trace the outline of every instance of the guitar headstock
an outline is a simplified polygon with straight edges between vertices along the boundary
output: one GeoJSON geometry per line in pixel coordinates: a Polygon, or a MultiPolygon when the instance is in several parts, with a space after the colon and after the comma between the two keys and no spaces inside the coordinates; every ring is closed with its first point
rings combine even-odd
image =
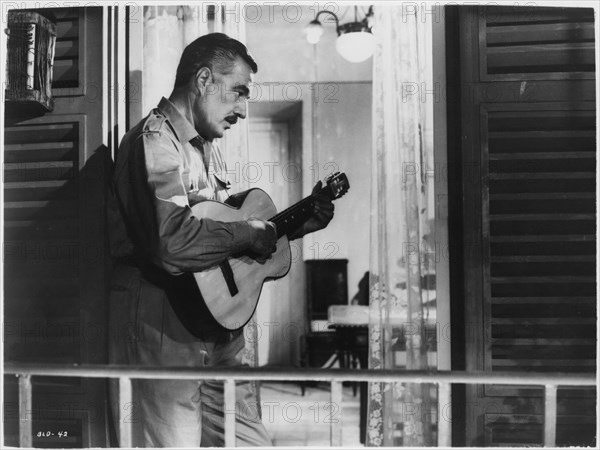
{"type": "Polygon", "coordinates": [[[332,200],[337,199],[343,196],[350,188],[349,183],[347,177],[344,173],[339,172],[335,172],[326,178],[326,185],[323,189],[332,200]]]}

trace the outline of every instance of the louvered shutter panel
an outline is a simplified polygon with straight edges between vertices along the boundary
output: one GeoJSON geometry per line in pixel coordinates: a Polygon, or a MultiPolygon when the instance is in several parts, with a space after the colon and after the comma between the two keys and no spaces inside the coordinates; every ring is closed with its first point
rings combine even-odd
{"type": "Polygon", "coordinates": [[[5,227],[5,314],[14,320],[20,329],[6,336],[5,355],[8,360],[46,361],[75,363],[80,359],[78,331],[79,312],[78,299],[80,295],[78,271],[79,233],[79,216],[77,180],[78,164],[78,123],[68,122],[42,125],[18,125],[5,128],[5,152],[4,183],[5,201],[4,207],[5,227]],[[29,334],[31,339],[22,339],[29,334]]]}
{"type": "MultiPolygon", "coordinates": [[[[487,371],[596,372],[596,136],[594,36],[594,17],[591,9],[550,8],[478,7],[463,13],[461,45],[469,67],[462,72],[462,83],[472,89],[462,93],[463,160],[475,170],[465,170],[463,181],[467,295],[466,304],[467,323],[475,326],[476,341],[467,341],[467,368],[487,371]],[[480,220],[467,214],[479,214],[480,220]]],[[[467,445],[506,446],[539,445],[543,443],[544,409],[541,388],[488,385],[468,388],[467,402],[478,406],[468,424],[467,445]]],[[[557,445],[593,445],[595,425],[595,389],[558,388],[557,445]]]]}
{"type": "Polygon", "coordinates": [[[481,34],[480,47],[481,62],[480,71],[482,81],[503,80],[535,80],[575,78],[594,78],[595,68],[594,17],[590,9],[560,8],[528,8],[489,7],[481,10],[480,23],[481,34]]]}
{"type": "Polygon", "coordinates": [[[57,38],[55,50],[53,88],[76,88],[79,84],[79,63],[80,45],[84,44],[80,40],[80,23],[76,8],[72,12],[65,11],[56,19],[57,31],[57,38]]]}
{"type": "MultiPolygon", "coordinates": [[[[57,23],[57,39],[53,79],[54,112],[34,118],[5,117],[4,133],[4,248],[4,361],[72,364],[105,363],[106,333],[105,321],[104,198],[104,171],[101,122],[102,118],[101,81],[102,8],[61,8],[39,10],[57,23]]],[[[107,446],[105,423],[105,386],[103,380],[56,377],[32,377],[33,403],[31,412],[34,447],[82,448],[107,446]]],[[[18,446],[18,412],[17,381],[14,376],[4,376],[4,445],[18,446]]]]}
{"type": "Polygon", "coordinates": [[[489,268],[491,339],[491,359],[489,366],[492,370],[588,372],[595,371],[595,330],[595,227],[595,114],[593,110],[487,111],[488,166],[489,268]]]}

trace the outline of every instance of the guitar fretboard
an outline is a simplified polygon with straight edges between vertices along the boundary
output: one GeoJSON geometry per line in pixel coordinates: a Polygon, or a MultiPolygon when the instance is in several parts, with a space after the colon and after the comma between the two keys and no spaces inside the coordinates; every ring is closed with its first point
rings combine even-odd
{"type": "MultiPolygon", "coordinates": [[[[279,238],[285,235],[289,235],[299,228],[312,214],[314,205],[315,197],[312,195],[309,196],[271,218],[270,221],[276,225],[277,231],[277,237],[279,238]]],[[[328,178],[327,185],[321,188],[318,195],[324,195],[333,200],[342,196],[349,188],[349,184],[345,174],[337,173],[328,178]]]]}
{"type": "Polygon", "coordinates": [[[279,238],[285,235],[288,235],[297,229],[309,218],[312,213],[314,199],[312,195],[305,198],[299,202],[274,216],[269,220],[276,225],[277,233],[277,237],[279,238]]]}

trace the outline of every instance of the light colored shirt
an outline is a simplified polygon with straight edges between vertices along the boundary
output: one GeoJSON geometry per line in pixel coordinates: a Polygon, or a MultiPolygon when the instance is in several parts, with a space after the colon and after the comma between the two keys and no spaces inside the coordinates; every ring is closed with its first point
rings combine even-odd
{"type": "Polygon", "coordinates": [[[109,201],[108,213],[111,255],[116,258],[134,259],[142,264],[151,262],[173,274],[189,271],[200,271],[219,264],[232,254],[240,252],[249,240],[250,226],[245,222],[221,222],[208,217],[194,217],[191,208],[195,203],[206,200],[224,201],[228,196],[229,184],[226,179],[227,167],[218,146],[201,138],[193,126],[169,100],[163,98],[157,107],[124,136],[117,154],[112,187],[115,193],[109,201]]]}

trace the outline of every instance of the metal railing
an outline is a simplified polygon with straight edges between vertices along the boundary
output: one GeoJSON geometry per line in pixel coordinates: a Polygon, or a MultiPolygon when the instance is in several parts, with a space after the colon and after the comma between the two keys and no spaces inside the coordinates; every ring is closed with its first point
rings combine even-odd
{"type": "MultiPolygon", "coordinates": [[[[438,446],[451,447],[451,420],[448,409],[441,410],[451,402],[450,391],[452,383],[472,384],[532,385],[544,387],[544,446],[553,447],[556,442],[557,386],[596,386],[595,374],[585,374],[485,372],[470,373],[459,371],[426,372],[422,371],[330,369],[307,369],[255,368],[219,368],[215,367],[197,368],[184,367],[158,368],[139,366],[93,365],[50,365],[5,363],[4,373],[19,376],[19,442],[21,447],[32,447],[32,419],[28,413],[32,408],[32,397],[31,376],[50,376],[96,378],[119,378],[120,415],[125,415],[126,406],[132,402],[132,379],[224,380],[224,411],[235,411],[235,382],[243,380],[278,381],[329,381],[331,385],[331,404],[342,405],[342,382],[384,382],[429,383],[438,385],[438,446]]],[[[132,447],[131,423],[121,416],[119,420],[119,443],[121,447],[132,447]]],[[[235,447],[235,414],[225,414],[225,447],[235,447]]],[[[340,420],[330,422],[330,446],[342,446],[342,421],[340,415],[340,420]]]]}

